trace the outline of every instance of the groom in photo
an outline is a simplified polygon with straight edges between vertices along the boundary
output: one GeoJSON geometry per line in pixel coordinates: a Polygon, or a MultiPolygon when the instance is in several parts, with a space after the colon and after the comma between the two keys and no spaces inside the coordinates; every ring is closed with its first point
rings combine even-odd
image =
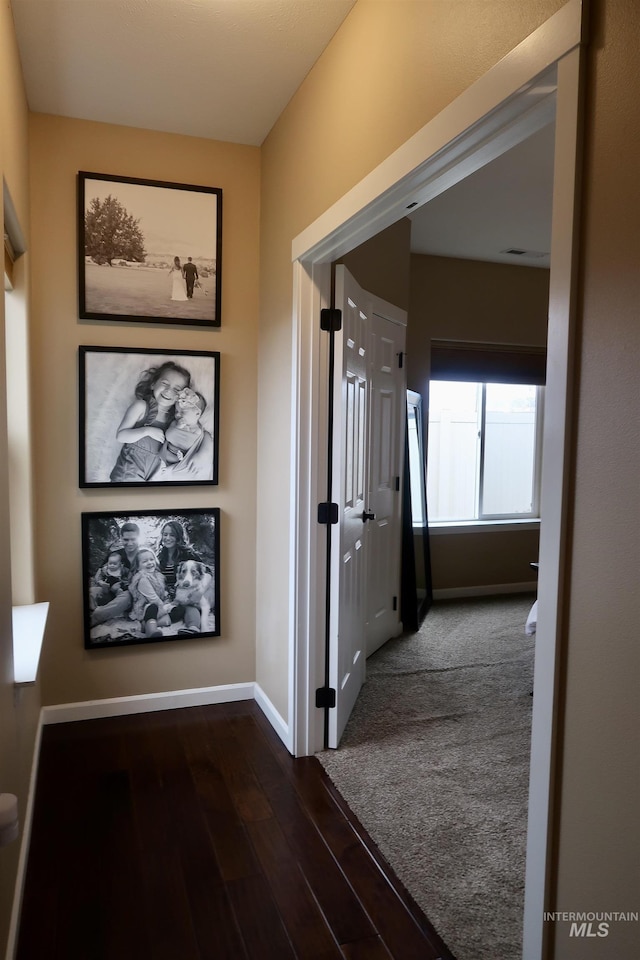
{"type": "Polygon", "coordinates": [[[194,285],[196,280],[198,279],[198,271],[196,265],[192,262],[192,258],[188,256],[188,261],[184,264],[183,273],[186,283],[187,298],[193,298],[194,285]]]}

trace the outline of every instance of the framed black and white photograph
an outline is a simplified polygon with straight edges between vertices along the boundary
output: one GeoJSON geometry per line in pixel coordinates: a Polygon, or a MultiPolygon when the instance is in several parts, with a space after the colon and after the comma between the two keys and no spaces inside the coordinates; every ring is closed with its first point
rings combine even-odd
{"type": "Polygon", "coordinates": [[[117,321],[139,321],[220,327],[221,281],[222,190],[218,188],[114,176],[80,171],[78,175],[78,274],[80,318],[117,321]]]}
{"type": "Polygon", "coordinates": [[[219,508],[198,508],[177,510],[135,511],[119,514],[100,512],[82,514],[84,645],[87,649],[220,636],[219,573],[219,508]]]}
{"type": "Polygon", "coordinates": [[[220,352],[79,346],[79,487],[194,484],[218,484],[219,376],[220,352]]]}

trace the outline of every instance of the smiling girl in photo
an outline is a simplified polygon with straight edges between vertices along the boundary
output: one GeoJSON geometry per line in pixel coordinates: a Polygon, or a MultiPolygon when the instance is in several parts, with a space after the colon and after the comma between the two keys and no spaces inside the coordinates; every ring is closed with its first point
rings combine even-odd
{"type": "Polygon", "coordinates": [[[117,431],[116,438],[123,445],[110,475],[111,482],[148,481],[160,463],[159,452],[165,440],[165,430],[173,419],[176,400],[181,391],[190,386],[191,376],[187,370],[172,361],[168,361],[157,367],[152,367],[145,371],[135,388],[135,398],[126,411],[117,431]]]}

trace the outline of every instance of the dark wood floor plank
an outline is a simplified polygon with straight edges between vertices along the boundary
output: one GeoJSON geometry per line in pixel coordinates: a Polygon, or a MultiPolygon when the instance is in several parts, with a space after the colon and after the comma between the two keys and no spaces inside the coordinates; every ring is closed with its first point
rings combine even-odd
{"type": "Polygon", "coordinates": [[[177,956],[190,960],[200,960],[197,938],[193,926],[189,902],[182,872],[176,822],[177,811],[168,806],[165,783],[171,778],[171,771],[159,768],[155,758],[154,735],[163,740],[171,735],[171,724],[168,718],[144,714],[140,719],[140,731],[127,739],[137,839],[137,855],[142,867],[141,898],[141,919],[146,925],[151,944],[151,956],[158,960],[172,960],[177,956]]]}
{"type": "MultiPolygon", "coordinates": [[[[146,927],[140,925],[138,906],[141,872],[137,859],[131,857],[131,850],[135,848],[136,836],[129,774],[124,765],[124,751],[121,736],[115,735],[111,740],[110,767],[97,778],[94,808],[88,816],[91,825],[98,821],[91,834],[88,828],[83,838],[85,850],[84,869],[78,880],[92,890],[98,899],[99,932],[102,957],[118,956],[128,960],[150,953],[146,927]],[[101,868],[107,857],[111,865],[109,871],[101,868]],[[91,843],[86,842],[91,835],[91,843]]],[[[86,955],[87,943],[80,940],[78,956],[86,955]]]]}
{"type": "Polygon", "coordinates": [[[375,937],[365,940],[357,941],[350,944],[343,944],[341,947],[342,956],[347,960],[393,960],[393,958],[379,937],[375,937]]]}
{"type": "Polygon", "coordinates": [[[238,878],[227,885],[231,902],[245,945],[247,956],[255,960],[296,960],[296,956],[282,924],[277,908],[272,898],[268,884],[262,876],[238,878]]]}
{"type": "MultiPolygon", "coordinates": [[[[222,773],[214,757],[207,720],[199,708],[194,708],[185,722],[180,724],[180,733],[190,772],[207,826],[222,878],[226,881],[259,874],[260,869],[243,823],[235,807],[222,773]]],[[[222,726],[227,724],[226,716],[219,714],[218,718],[223,721],[222,726]]]]}
{"type": "MultiPolygon", "coordinates": [[[[58,910],[53,936],[43,925],[37,902],[33,911],[26,905],[32,901],[31,885],[26,885],[22,928],[17,957],[82,958],[91,950],[96,958],[118,956],[125,960],[149,953],[144,931],[137,927],[135,872],[130,869],[128,851],[132,841],[130,792],[126,771],[122,770],[120,744],[116,734],[98,730],[98,751],[84,730],[70,730],[64,740],[54,728],[45,728],[33,828],[37,832],[44,812],[44,835],[49,847],[45,852],[55,869],[45,878],[45,888],[55,891],[58,904],[74,903],[75,910],[58,910]],[[105,854],[121,869],[118,881],[113,881],[113,874],[101,869],[105,854]],[[128,925],[131,929],[130,935],[120,936],[128,925]],[[52,791],[46,784],[53,781],[57,789],[52,791]]],[[[32,836],[31,857],[40,858],[39,838],[32,836]]],[[[44,918],[49,916],[46,893],[44,918]]]]}
{"type": "Polygon", "coordinates": [[[209,741],[211,750],[220,769],[236,809],[243,821],[266,819],[272,816],[272,811],[264,794],[256,780],[252,770],[236,743],[228,723],[223,723],[207,710],[206,715],[209,726],[209,741]]]}
{"type": "Polygon", "coordinates": [[[119,818],[124,801],[122,795],[126,788],[121,779],[114,775],[114,769],[118,766],[116,736],[111,732],[99,731],[100,754],[107,761],[104,769],[83,730],[69,731],[73,735],[65,750],[66,762],[72,761],[75,773],[63,781],[65,800],[49,811],[53,823],[62,833],[65,842],[59,850],[62,858],[58,875],[59,903],[74,902],[77,906],[77,918],[68,911],[59,911],[55,942],[49,949],[49,954],[56,960],[81,958],[92,947],[97,960],[105,958],[106,940],[106,925],[105,878],[99,868],[103,846],[101,832],[102,822],[119,818]]]}
{"type": "Polygon", "coordinates": [[[285,835],[277,821],[273,819],[250,824],[248,829],[284,925],[297,955],[310,960],[339,960],[341,954],[307,885],[304,874],[299,867],[285,835]]]}
{"type": "MultiPolygon", "coordinates": [[[[193,725],[182,710],[171,711],[169,727],[163,727],[163,737],[153,737],[148,744],[159,770],[163,770],[163,786],[168,814],[171,818],[184,888],[191,915],[193,927],[202,960],[232,960],[243,955],[242,939],[233,914],[225,887],[225,882],[218,865],[207,821],[192,777],[184,744],[184,730],[193,725]]],[[[149,728],[153,727],[153,720],[149,720],[149,728]]],[[[193,727],[194,737],[197,728],[193,727]]],[[[206,733],[205,727],[200,731],[206,733]]]]}
{"type": "MultiPolygon", "coordinates": [[[[178,814],[175,821],[176,835],[185,887],[202,960],[232,960],[245,955],[241,936],[231,909],[223,875],[217,862],[215,838],[222,825],[216,821],[213,831],[201,802],[201,795],[188,758],[208,753],[207,724],[197,723],[198,717],[177,709],[172,714],[174,737],[168,737],[155,747],[155,759],[162,769],[174,771],[170,781],[165,780],[168,807],[178,814]]],[[[257,873],[254,858],[252,873],[257,873]]]]}
{"type": "Polygon", "coordinates": [[[307,879],[308,884],[338,943],[347,942],[375,935],[375,929],[350,885],[347,881],[321,836],[307,816],[297,794],[282,777],[279,765],[267,742],[262,737],[253,717],[235,716],[232,722],[243,751],[251,763],[267,795],[276,817],[286,833],[290,847],[307,879]]]}

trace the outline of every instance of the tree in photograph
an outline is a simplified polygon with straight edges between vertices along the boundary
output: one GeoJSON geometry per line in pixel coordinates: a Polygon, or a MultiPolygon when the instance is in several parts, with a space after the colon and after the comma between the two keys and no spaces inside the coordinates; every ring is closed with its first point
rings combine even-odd
{"type": "Polygon", "coordinates": [[[113,259],[120,259],[138,262],[143,262],[145,258],[144,237],[139,225],[139,220],[134,219],[116,198],[109,195],[102,202],[97,198],[92,199],[85,215],[85,255],[90,257],[98,264],[108,263],[111,267],[113,259]]]}

